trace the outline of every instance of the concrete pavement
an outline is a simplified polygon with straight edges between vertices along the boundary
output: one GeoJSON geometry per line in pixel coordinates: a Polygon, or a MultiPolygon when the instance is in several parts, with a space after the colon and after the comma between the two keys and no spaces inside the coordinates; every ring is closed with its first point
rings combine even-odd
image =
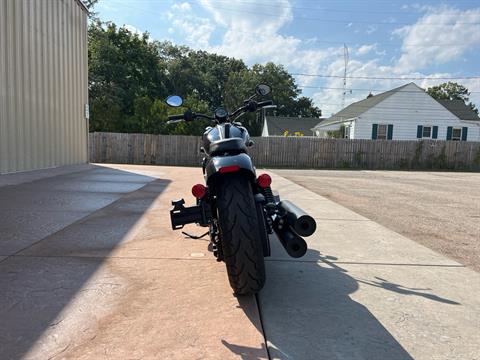
{"type": "MultiPolygon", "coordinates": [[[[267,358],[257,305],[254,297],[238,299],[232,296],[223,264],[217,263],[208,251],[206,241],[185,239],[181,232],[171,232],[168,214],[171,199],[184,196],[188,204],[194,201],[189,193],[193,181],[201,180],[200,169],[121,166],[98,166],[88,170],[0,188],[1,211],[0,266],[0,354],[2,359],[36,359],[57,358],[88,359],[113,358],[188,359],[201,358],[224,359],[243,357],[263,359],[267,358]],[[32,222],[23,220],[29,213],[34,213],[32,222]],[[43,219],[54,225],[41,228],[43,219]]],[[[197,234],[205,231],[192,225],[187,231],[197,234]]]]}
{"type": "Polygon", "coordinates": [[[353,170],[276,170],[277,174],[354,211],[431,249],[475,270],[480,271],[480,190],[480,173],[469,172],[387,171],[353,170]]]}
{"type": "Polygon", "coordinates": [[[480,352],[480,274],[440,255],[390,230],[279,176],[273,175],[273,184],[284,198],[292,199],[316,218],[318,227],[316,233],[308,239],[309,251],[302,259],[290,259],[277,242],[273,242],[273,255],[267,262],[267,283],[259,298],[265,332],[271,358],[288,359],[478,359],[480,352]]]}
{"type": "MultiPolygon", "coordinates": [[[[310,212],[317,219],[318,231],[307,240],[310,250],[303,259],[290,259],[276,241],[272,239],[273,256],[267,261],[267,285],[259,296],[259,305],[254,297],[234,298],[229,287],[224,265],[216,262],[208,251],[206,241],[185,239],[181,233],[170,231],[168,212],[171,199],[182,197],[193,203],[189,192],[192,184],[201,180],[201,170],[191,168],[115,165],[105,165],[61,174],[56,177],[23,179],[0,188],[0,351],[2,359],[72,358],[76,359],[129,358],[166,359],[264,359],[268,358],[291,359],[477,359],[480,352],[480,275],[374,222],[274,174],[273,185],[282,195],[310,212]],[[269,348],[269,355],[264,342],[264,334],[269,348]]],[[[205,230],[191,225],[187,230],[197,235],[205,230]]]]}

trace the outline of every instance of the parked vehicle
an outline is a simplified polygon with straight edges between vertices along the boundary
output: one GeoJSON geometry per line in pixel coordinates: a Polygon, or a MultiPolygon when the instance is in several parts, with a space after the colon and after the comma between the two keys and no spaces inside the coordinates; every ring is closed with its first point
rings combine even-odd
{"type": "MultiPolygon", "coordinates": [[[[216,109],[213,116],[195,113],[190,109],[179,115],[169,116],[169,123],[199,119],[210,119],[215,123],[208,127],[203,135],[203,147],[199,150],[205,154],[202,167],[206,184],[197,184],[192,187],[192,193],[196,200],[196,206],[186,207],[184,199],[172,201],[173,208],[170,213],[173,230],[181,229],[185,224],[196,223],[201,226],[208,227],[212,250],[218,261],[225,261],[230,284],[235,294],[253,294],[261,290],[265,282],[265,270],[264,257],[270,256],[270,244],[269,235],[275,233],[288,254],[295,258],[303,256],[307,250],[307,245],[303,237],[312,235],[316,229],[316,223],[313,218],[289,201],[280,201],[278,194],[274,195],[271,186],[272,178],[266,173],[257,176],[255,168],[247,152],[248,148],[254,145],[247,130],[238,120],[244,113],[256,111],[272,104],[272,100],[256,101],[256,97],[268,95],[271,87],[262,84],[257,86],[255,94],[245,101],[243,106],[231,113],[221,107],[216,109]]],[[[181,96],[171,95],[165,101],[171,106],[181,106],[183,102],[181,96]]]]}

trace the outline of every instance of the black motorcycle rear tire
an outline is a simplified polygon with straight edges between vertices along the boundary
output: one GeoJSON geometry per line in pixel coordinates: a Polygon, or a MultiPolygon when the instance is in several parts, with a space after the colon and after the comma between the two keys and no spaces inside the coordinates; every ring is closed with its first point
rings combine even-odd
{"type": "Polygon", "coordinates": [[[217,201],[218,217],[223,254],[230,284],[235,294],[240,295],[254,294],[261,290],[265,283],[265,265],[256,209],[251,184],[247,178],[238,174],[226,174],[218,185],[217,201]]]}

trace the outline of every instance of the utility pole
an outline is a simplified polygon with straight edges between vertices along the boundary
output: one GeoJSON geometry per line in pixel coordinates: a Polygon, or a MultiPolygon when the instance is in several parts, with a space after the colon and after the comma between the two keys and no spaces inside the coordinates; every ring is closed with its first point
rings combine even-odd
{"type": "Polygon", "coordinates": [[[349,53],[347,45],[344,42],[344,70],[343,85],[342,104],[342,110],[345,106],[345,101],[347,89],[347,71],[349,59],[349,53]]]}

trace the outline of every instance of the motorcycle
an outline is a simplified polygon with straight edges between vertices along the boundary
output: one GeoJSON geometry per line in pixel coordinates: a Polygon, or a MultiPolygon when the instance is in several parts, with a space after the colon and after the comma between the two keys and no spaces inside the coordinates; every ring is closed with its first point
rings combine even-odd
{"type": "MultiPolygon", "coordinates": [[[[266,173],[258,175],[247,150],[254,145],[247,130],[238,120],[243,114],[274,106],[271,100],[257,101],[256,98],[268,95],[271,89],[268,85],[262,84],[256,87],[255,94],[248,98],[241,107],[231,113],[221,106],[215,110],[213,116],[196,113],[189,108],[182,114],[169,116],[168,123],[206,119],[213,121],[213,126],[207,127],[202,137],[203,145],[200,150],[205,155],[202,162],[202,170],[206,184],[195,184],[192,188],[192,194],[196,199],[196,206],[185,207],[185,199],[172,201],[173,208],[170,212],[172,230],[182,229],[186,224],[195,223],[208,229],[207,233],[210,237],[211,249],[217,261],[225,261],[230,285],[236,295],[254,294],[261,290],[265,283],[265,266],[264,257],[270,256],[270,235],[275,233],[282,246],[291,257],[299,258],[307,252],[307,244],[303,238],[312,235],[316,229],[316,222],[312,217],[288,200],[281,201],[278,193],[274,193],[271,188],[272,178],[266,173]]],[[[170,95],[165,102],[172,107],[182,106],[184,100],[177,95],[170,95]]],[[[193,238],[197,237],[184,233],[193,238]]]]}

